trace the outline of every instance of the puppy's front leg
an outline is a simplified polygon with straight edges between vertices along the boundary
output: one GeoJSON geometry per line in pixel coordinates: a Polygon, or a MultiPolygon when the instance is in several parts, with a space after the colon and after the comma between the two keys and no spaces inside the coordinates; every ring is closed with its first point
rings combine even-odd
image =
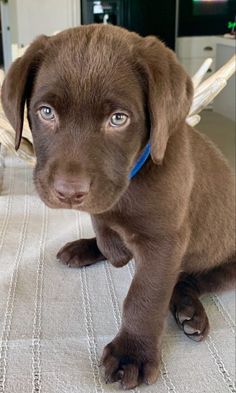
{"type": "Polygon", "coordinates": [[[121,384],[124,389],[131,389],[143,382],[150,384],[154,383],[158,377],[159,369],[161,345],[161,338],[169,303],[173,289],[178,276],[184,247],[181,247],[177,239],[174,237],[167,240],[158,241],[158,243],[145,241],[133,248],[136,264],[136,272],[127,296],[124,303],[122,325],[118,334],[112,342],[105,347],[102,358],[102,362],[105,368],[105,377],[108,382],[114,382],[121,379],[121,384]]]}
{"type": "Polygon", "coordinates": [[[89,239],[81,239],[68,243],[61,248],[57,254],[57,257],[59,261],[71,267],[81,267],[90,265],[96,263],[105,259],[104,255],[102,254],[97,245],[96,237],[89,239]]]}
{"type": "Polygon", "coordinates": [[[117,267],[121,267],[125,265],[132,258],[132,254],[127,250],[119,235],[107,227],[102,226],[98,227],[94,227],[97,237],[90,239],[81,239],[68,243],[63,247],[60,250],[57,255],[57,257],[62,263],[72,267],[81,267],[90,265],[106,259],[108,259],[113,265],[117,267]]]}
{"type": "Polygon", "coordinates": [[[132,253],[127,248],[118,233],[113,230],[106,225],[100,220],[96,219],[92,216],[92,221],[94,229],[96,234],[97,244],[103,255],[111,262],[113,266],[118,267],[122,267],[128,263],[132,258],[132,253]]]}

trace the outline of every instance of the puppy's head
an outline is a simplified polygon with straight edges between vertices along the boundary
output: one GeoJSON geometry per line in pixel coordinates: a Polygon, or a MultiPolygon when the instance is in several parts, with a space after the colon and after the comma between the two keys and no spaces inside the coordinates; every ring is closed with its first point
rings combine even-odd
{"type": "Polygon", "coordinates": [[[42,36],[34,41],[24,55],[13,63],[7,75],[2,88],[2,101],[5,112],[16,133],[16,150],[20,146],[25,104],[27,104],[28,119],[32,132],[37,162],[34,173],[35,183],[40,196],[49,207],[75,208],[95,214],[106,211],[114,205],[129,186],[129,172],[146,143],[150,138],[152,159],[157,165],[162,163],[169,137],[183,124],[190,107],[192,96],[192,86],[189,78],[178,63],[173,52],[168,49],[155,37],[142,38],[136,34],[114,26],[89,25],[66,31],[51,37],[42,36]]]}

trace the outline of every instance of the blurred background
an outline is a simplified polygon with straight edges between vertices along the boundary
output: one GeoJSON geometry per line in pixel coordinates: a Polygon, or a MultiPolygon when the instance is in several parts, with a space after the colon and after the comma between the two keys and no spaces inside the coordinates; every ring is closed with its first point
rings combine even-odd
{"type": "MultiPolygon", "coordinates": [[[[108,0],[104,1],[83,0],[1,0],[0,66],[7,71],[13,60],[22,53],[22,48],[26,47],[39,33],[49,35],[67,28],[92,23],[111,23],[115,25],[119,25],[144,36],[152,34],[157,36],[175,51],[180,61],[188,73],[193,76],[206,58],[211,57],[213,61],[206,76],[207,77],[220,67],[235,53],[236,9],[236,0],[108,0]]],[[[216,139],[217,132],[219,128],[218,139],[223,139],[223,145],[226,133],[234,135],[235,121],[235,77],[232,77],[225,88],[208,108],[208,114],[204,114],[198,128],[207,128],[216,139]],[[222,135],[222,126],[225,130],[222,135]]],[[[229,146],[221,148],[231,151],[235,141],[230,139],[229,146]]]]}

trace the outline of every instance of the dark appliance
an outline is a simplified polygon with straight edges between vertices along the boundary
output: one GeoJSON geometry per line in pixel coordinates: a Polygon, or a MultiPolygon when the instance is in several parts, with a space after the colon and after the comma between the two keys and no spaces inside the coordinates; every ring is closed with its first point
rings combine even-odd
{"type": "Polygon", "coordinates": [[[174,50],[175,44],[175,40],[176,4],[176,0],[170,0],[161,1],[155,0],[108,0],[104,1],[86,0],[82,0],[82,24],[97,23],[102,23],[106,22],[121,26],[138,33],[143,36],[152,35],[156,35],[174,50]]]}
{"type": "Polygon", "coordinates": [[[235,19],[236,11],[236,0],[179,0],[179,23],[178,36],[191,36],[214,35],[222,35],[231,31],[235,19]]]}

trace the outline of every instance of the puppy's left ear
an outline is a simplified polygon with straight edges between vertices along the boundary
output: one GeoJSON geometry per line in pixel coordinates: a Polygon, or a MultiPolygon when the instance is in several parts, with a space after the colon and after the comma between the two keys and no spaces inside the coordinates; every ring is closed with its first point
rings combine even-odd
{"type": "Polygon", "coordinates": [[[48,37],[41,35],[28,48],[23,56],[14,61],[9,70],[3,83],[1,91],[1,98],[4,111],[10,123],[16,132],[15,143],[15,149],[18,150],[21,141],[24,117],[24,110],[25,104],[31,93],[34,79],[39,68],[43,57],[43,52],[48,39],[48,37]]]}
{"type": "Polygon", "coordinates": [[[137,55],[139,63],[139,67],[141,66],[142,77],[145,81],[147,105],[150,117],[151,128],[150,132],[151,152],[152,160],[159,165],[163,160],[169,136],[184,124],[185,120],[190,109],[193,95],[193,90],[192,83],[190,78],[178,62],[174,52],[166,47],[160,40],[152,36],[141,39],[136,47],[138,51],[137,55]]]}

